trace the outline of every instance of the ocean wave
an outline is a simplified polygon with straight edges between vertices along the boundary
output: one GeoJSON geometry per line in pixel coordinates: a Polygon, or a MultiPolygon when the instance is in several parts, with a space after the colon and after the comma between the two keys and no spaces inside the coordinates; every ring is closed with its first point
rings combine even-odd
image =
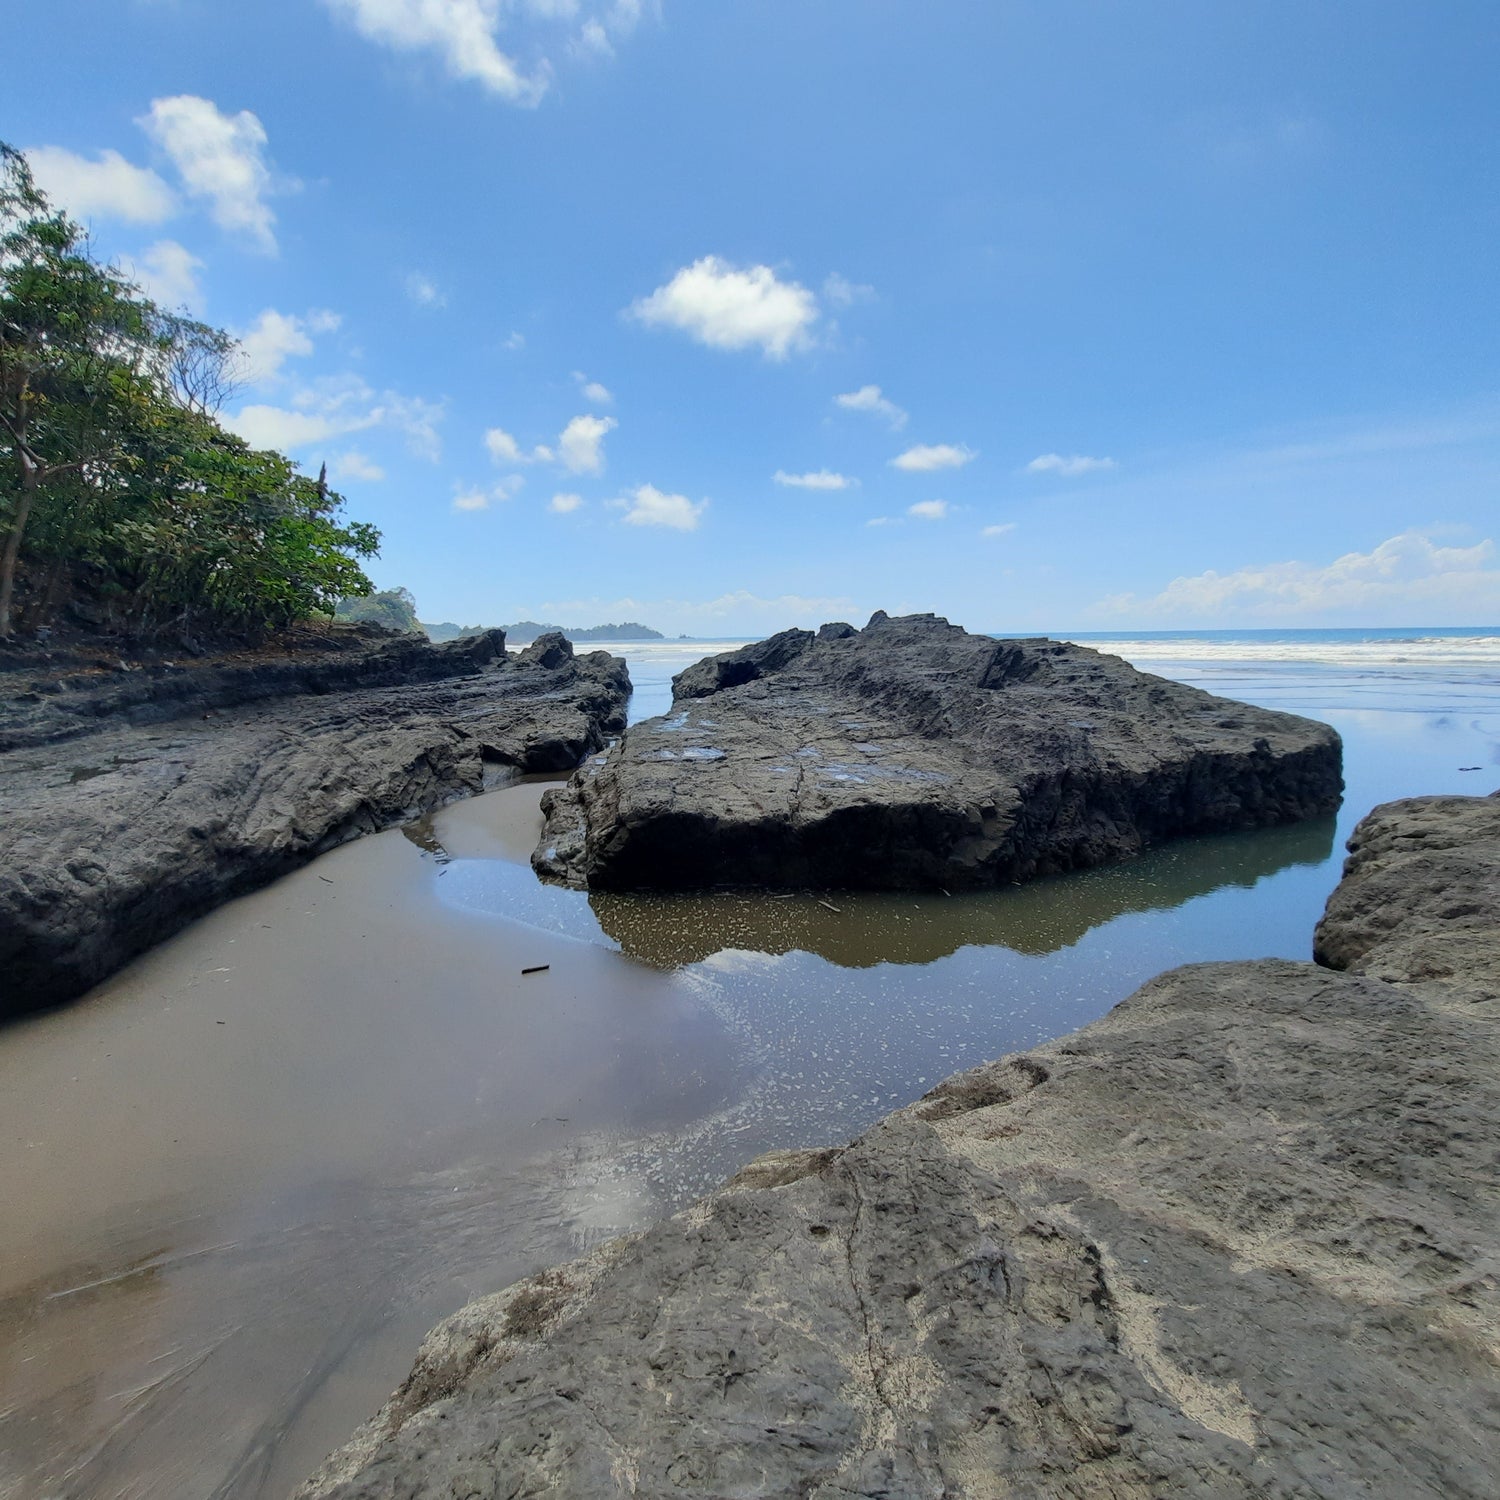
{"type": "Polygon", "coordinates": [[[1440,636],[1354,640],[1299,641],[1251,639],[1138,638],[1123,635],[1112,639],[1084,638],[1076,643],[1109,654],[1119,656],[1132,663],[1199,663],[1223,666],[1235,663],[1282,664],[1336,668],[1395,669],[1500,669],[1500,635],[1466,637],[1440,636]]]}

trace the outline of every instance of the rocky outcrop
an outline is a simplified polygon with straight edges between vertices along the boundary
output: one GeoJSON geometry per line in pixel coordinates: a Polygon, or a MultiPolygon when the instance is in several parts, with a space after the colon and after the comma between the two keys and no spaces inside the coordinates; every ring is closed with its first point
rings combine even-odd
{"type": "Polygon", "coordinates": [[[537,642],[518,658],[507,658],[499,633],[438,648],[411,637],[364,633],[362,648],[340,643],[326,659],[212,664],[158,676],[164,696],[144,691],[152,676],[122,685],[103,674],[67,689],[70,712],[39,714],[35,702],[7,708],[12,735],[30,736],[0,760],[0,1018],[73,998],[138,954],[227,899],[258,887],[335,845],[482,788],[507,772],[567,771],[622,729],[629,683],[623,662],[602,652],[576,658],[560,636],[537,642]]]}
{"type": "Polygon", "coordinates": [[[1500,804],[1495,797],[1435,796],[1390,803],[1354,830],[1343,875],[1315,935],[1314,957],[1330,967],[1396,980],[1440,980],[1451,990],[1476,982],[1478,999],[1488,995],[1492,977],[1488,969],[1500,924],[1500,804]]]}
{"type": "Polygon", "coordinates": [[[294,629],[276,638],[267,648],[223,655],[205,661],[123,657],[95,650],[0,657],[0,753],[52,743],[123,726],[158,723],[275,698],[324,695],[383,686],[410,685],[473,673],[505,657],[505,633],[495,629],[435,649],[422,635],[397,633],[379,626],[335,624],[326,627],[294,629]]]}
{"type": "Polygon", "coordinates": [[[1050,640],[1002,640],[972,635],[931,615],[890,619],[879,613],[864,630],[791,631],[695,665],[675,678],[673,713],[635,725],[609,754],[588,763],[567,787],[547,794],[547,827],[532,863],[547,878],[597,890],[731,886],[958,889],[1004,884],[1113,861],[1174,836],[1294,822],[1332,810],[1341,794],[1341,748],[1337,735],[1323,724],[1222,699],[1136,670],[1117,658],[1050,640]]]}
{"type": "Polygon", "coordinates": [[[691,1209],[647,1232],[473,1304],[429,1335],[413,1373],[380,1414],[300,1492],[302,1500],[401,1500],[452,1495],[1026,1497],[1491,1497],[1500,1452],[1500,1196],[1493,1142],[1500,1116],[1500,927],[1482,917],[1500,890],[1500,801],[1442,797],[1378,809],[1357,831],[1348,875],[1319,932],[1323,952],[1345,955],[1346,972],[1286,961],[1196,965],[1160,977],[1078,1034],[955,1077],[840,1150],[774,1153],[691,1209]]]}

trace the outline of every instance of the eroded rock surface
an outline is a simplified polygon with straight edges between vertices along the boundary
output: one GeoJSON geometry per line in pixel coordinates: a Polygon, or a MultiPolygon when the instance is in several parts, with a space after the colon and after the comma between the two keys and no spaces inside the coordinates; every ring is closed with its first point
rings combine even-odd
{"type": "Polygon", "coordinates": [[[383,1411],[299,1493],[303,1500],[433,1500],[455,1496],[1129,1497],[1492,1497],[1500,1458],[1500,1207],[1494,1142],[1500,1117],[1500,929],[1468,910],[1500,892],[1500,801],[1443,797],[1377,809],[1356,832],[1351,871],[1319,930],[1323,952],[1349,952],[1350,972],[1285,961],[1195,965],[1161,976],[1078,1034],[954,1077],[839,1151],[775,1152],[700,1204],[647,1232],[472,1304],[429,1336],[411,1376],[383,1411]],[[1409,890],[1429,892],[1428,918],[1412,920],[1409,890]]]}
{"type": "Polygon", "coordinates": [[[329,848],[483,787],[505,771],[567,771],[622,729],[629,684],[623,661],[601,652],[576,658],[560,635],[507,659],[501,633],[441,646],[384,634],[288,662],[222,663],[118,682],[105,673],[88,675],[67,690],[68,709],[49,710],[50,697],[6,704],[0,726],[24,741],[0,759],[0,1018],[69,999],[224,900],[264,884],[329,848]]]}
{"type": "Polygon", "coordinates": [[[890,619],[879,613],[864,630],[791,631],[691,667],[675,679],[673,713],[635,725],[609,754],[589,761],[567,787],[547,794],[547,826],[532,863],[545,877],[601,891],[739,886],[954,889],[1007,883],[1113,861],[1174,836],[1293,822],[1331,811],[1341,794],[1341,745],[1334,731],[1320,723],[1231,701],[1139,672],[1117,658],[1065,643],[974,636],[931,615],[890,619]]]}

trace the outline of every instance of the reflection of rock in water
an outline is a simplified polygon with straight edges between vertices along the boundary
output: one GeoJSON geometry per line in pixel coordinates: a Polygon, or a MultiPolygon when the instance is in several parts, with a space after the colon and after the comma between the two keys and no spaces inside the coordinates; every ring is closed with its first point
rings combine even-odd
{"type": "Polygon", "coordinates": [[[1331,817],[1271,830],[1187,840],[1147,854],[1129,863],[1000,890],[936,897],[911,893],[806,893],[784,898],[749,892],[690,894],[591,894],[588,900],[603,931],[634,959],[665,969],[695,963],[727,949],[778,954],[800,949],[845,967],[860,968],[883,963],[923,964],[938,960],[966,946],[999,946],[1037,956],[1074,945],[1092,928],[1128,912],[1170,909],[1221,888],[1250,886],[1291,866],[1320,864],[1331,855],[1335,822],[1331,817]]]}

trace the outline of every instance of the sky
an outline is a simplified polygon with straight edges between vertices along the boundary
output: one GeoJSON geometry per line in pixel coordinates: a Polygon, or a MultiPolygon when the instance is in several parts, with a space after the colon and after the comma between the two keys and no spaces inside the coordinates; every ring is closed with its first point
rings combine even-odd
{"type": "Polygon", "coordinates": [[[1050,631],[1375,625],[1488,625],[1500,622],[1500,15],[1492,0],[1294,0],[1233,6],[1186,0],[318,0],[49,0],[8,14],[6,71],[0,137],[26,151],[41,183],[150,294],[240,337],[239,384],[221,419],[251,441],[328,468],[352,515],[383,531],[375,583],[412,589],[424,620],[642,621],[671,634],[750,635],[871,613],[933,610],[974,629],[1050,631]]]}

